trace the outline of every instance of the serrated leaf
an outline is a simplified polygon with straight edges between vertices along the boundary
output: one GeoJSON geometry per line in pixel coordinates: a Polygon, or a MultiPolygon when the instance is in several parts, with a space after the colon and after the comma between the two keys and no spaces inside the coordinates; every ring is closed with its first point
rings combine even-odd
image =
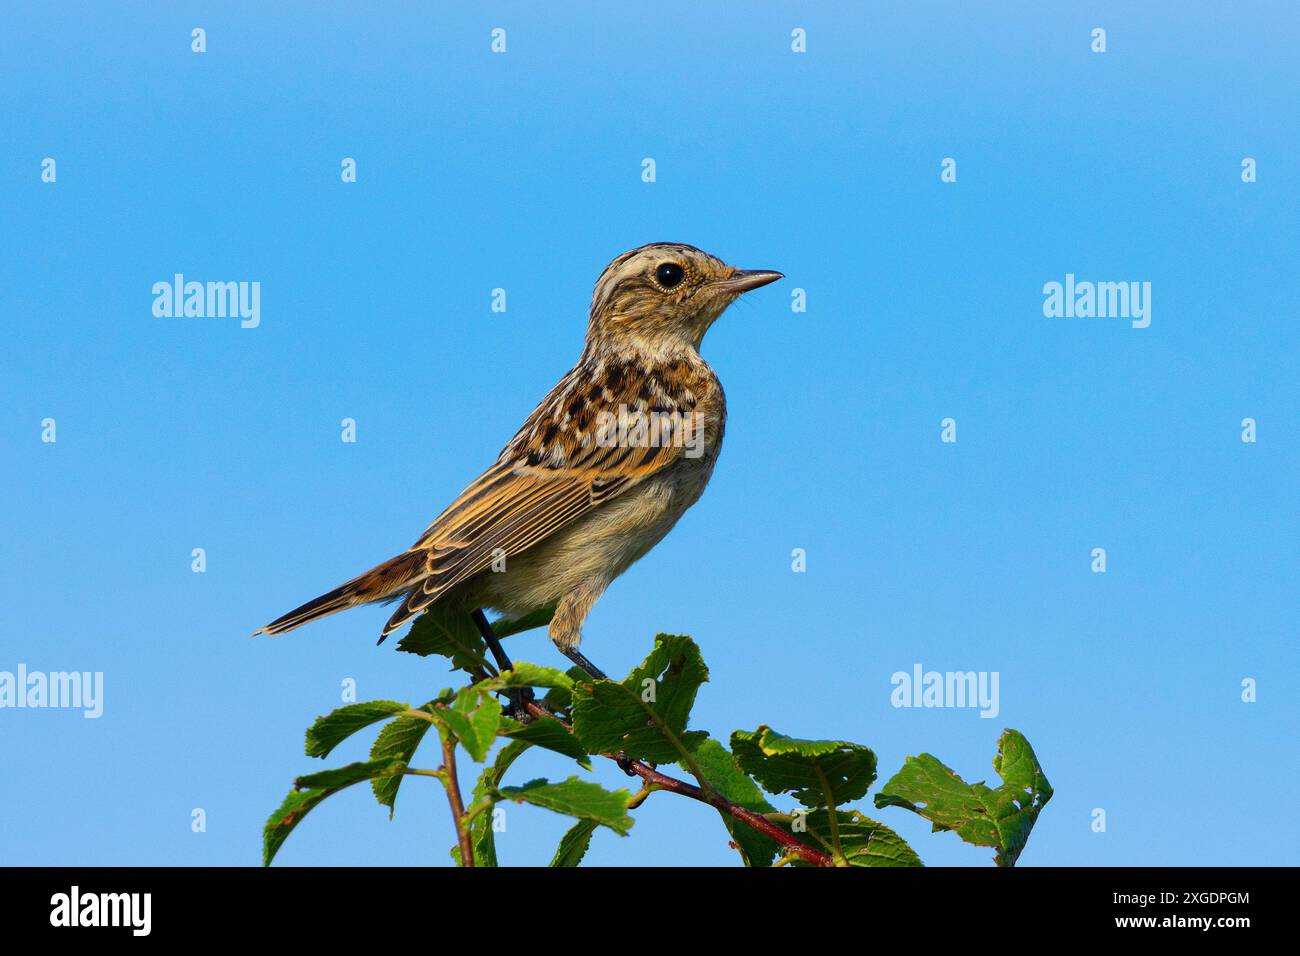
{"type": "Polygon", "coordinates": [[[263,837],[263,866],[269,866],[287,837],[306,814],[328,796],[332,791],[321,790],[295,791],[289,793],[280,807],[273,813],[264,826],[263,837]]]}
{"type": "Polygon", "coordinates": [[[596,784],[573,777],[559,783],[551,783],[544,779],[537,779],[518,787],[499,788],[500,798],[524,802],[563,814],[592,821],[625,836],[634,822],[627,812],[631,794],[625,789],[608,791],[596,784]]]}
{"type": "MultiPolygon", "coordinates": [[[[549,690],[543,699],[543,705],[549,710],[555,713],[568,711],[572,705],[572,684],[568,687],[555,687],[549,690]]],[[[575,666],[568,669],[565,673],[569,678],[571,682],[584,681],[589,681],[591,677],[583,670],[575,666]]]]}
{"type": "Polygon", "coordinates": [[[789,793],[809,808],[841,805],[863,797],[876,777],[876,757],[869,748],[846,741],[804,740],[781,735],[765,725],[752,732],[734,731],[731,738],[732,749],[741,768],[754,777],[765,790],[772,793],[789,793]]]}
{"type": "MultiPolygon", "coordinates": [[[[692,755],[710,788],[733,803],[750,810],[762,813],[773,812],[775,808],[766,800],[753,780],[740,769],[733,756],[717,741],[705,740],[695,750],[692,755]]],[[[769,867],[778,851],[778,844],[769,837],[737,820],[728,813],[718,812],[737,850],[746,866],[769,867]]],[[[691,768],[682,762],[683,769],[691,773],[691,768]]]]}
{"type": "Polygon", "coordinates": [[[708,671],[694,642],[687,636],[661,634],[656,637],[654,650],[624,681],[580,680],[574,684],[572,714],[574,731],[589,753],[612,753],[622,751],[632,758],[660,763],[676,761],[682,757],[681,748],[690,754],[708,735],[704,732],[690,732],[685,730],[699,686],[708,679],[708,671]]]}
{"type": "Polygon", "coordinates": [[[573,678],[564,672],[557,669],[534,664],[519,660],[511,669],[501,672],[498,677],[481,682],[479,686],[495,691],[507,688],[526,687],[572,689],[573,678]]]}
{"type": "MultiPolygon", "coordinates": [[[[820,808],[804,815],[806,830],[829,854],[851,866],[866,867],[919,867],[924,864],[903,838],[886,826],[856,811],[836,811],[836,829],[832,831],[829,811],[820,808]]],[[[794,860],[795,865],[805,865],[802,861],[794,860]]]]}
{"type": "Polygon", "coordinates": [[[424,656],[437,655],[449,658],[454,667],[470,673],[483,670],[487,648],[468,611],[451,601],[437,601],[418,617],[407,634],[398,643],[397,650],[424,656]]]}
{"type": "Polygon", "coordinates": [[[513,740],[521,741],[560,753],[575,760],[586,770],[591,770],[591,764],[585,748],[577,738],[559,721],[552,717],[541,717],[524,724],[509,718],[502,717],[500,733],[513,740]]]}
{"type": "Polygon", "coordinates": [[[1008,729],[1001,735],[993,767],[1004,782],[995,790],[982,783],[968,784],[931,754],[908,758],[898,773],[874,797],[876,807],[899,806],[912,811],[931,821],[934,830],[952,830],[969,844],[996,847],[995,860],[998,866],[1014,866],[1025,845],[1039,813],[1054,794],[1027,740],[1017,731],[1008,729]]]}
{"type": "Polygon", "coordinates": [[[326,798],[355,783],[383,774],[400,773],[403,768],[390,761],[372,761],[365,763],[356,763],[340,768],[303,776],[295,780],[295,789],[289,793],[281,805],[266,822],[263,833],[263,863],[268,867],[287,837],[308,812],[326,798]]]}
{"type": "MultiPolygon", "coordinates": [[[[498,867],[495,845],[495,832],[492,825],[496,790],[507,769],[530,745],[523,742],[511,742],[502,748],[491,765],[487,766],[480,775],[472,792],[469,808],[487,799],[491,805],[471,821],[470,829],[476,867],[498,867]]],[[[460,865],[459,846],[452,846],[452,858],[460,865]]]]}
{"type": "Polygon", "coordinates": [[[338,790],[359,782],[381,776],[402,772],[404,768],[398,761],[384,760],[374,760],[365,762],[354,762],[343,767],[318,772],[298,777],[294,782],[294,787],[299,790],[316,789],[338,790]]]}
{"type": "Polygon", "coordinates": [[[549,865],[553,867],[577,867],[586,854],[593,833],[598,825],[595,820],[579,820],[563,837],[554,857],[549,865]]]}
{"type": "Polygon", "coordinates": [[[306,752],[308,756],[324,758],[340,743],[354,733],[378,721],[409,709],[408,705],[391,701],[381,700],[350,704],[335,710],[317,720],[306,732],[306,752]]]}
{"type": "MultiPolygon", "coordinates": [[[[429,720],[413,717],[398,717],[385,726],[378,735],[369,755],[372,760],[391,760],[400,762],[404,768],[409,764],[425,735],[434,724],[429,720]]],[[[389,776],[377,777],[372,780],[372,789],[379,803],[389,808],[391,818],[395,809],[395,800],[404,777],[401,773],[389,776]]],[[[450,691],[417,709],[433,714],[435,703],[450,703],[450,691]]]]}
{"type": "Polygon", "coordinates": [[[438,716],[454,733],[474,761],[479,762],[484,760],[496,736],[502,718],[501,707],[490,693],[475,685],[461,689],[451,706],[439,710],[438,716]]]}

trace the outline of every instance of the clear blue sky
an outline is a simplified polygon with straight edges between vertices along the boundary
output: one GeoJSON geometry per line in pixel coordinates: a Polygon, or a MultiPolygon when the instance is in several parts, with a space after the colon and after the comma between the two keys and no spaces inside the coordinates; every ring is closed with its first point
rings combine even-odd
{"type": "MultiPolygon", "coordinates": [[[[354,610],[279,639],[247,638],[252,629],[400,549],[486,464],[579,351],[591,285],[608,259],[647,240],[689,241],[741,266],[780,269],[788,278],[732,308],[704,342],[730,398],[726,444],[709,492],[662,545],[613,586],[589,620],[584,651],[619,674],[643,657],[656,630],[694,634],[712,670],[694,724],[721,736],[765,722],[790,735],[849,739],[875,747],[884,777],[909,754],[931,751],[968,779],[990,779],[994,742],[1005,725],[1027,734],[1056,789],[1021,864],[1296,864],[1298,614],[1297,161],[1297,12],[1293,3],[904,4],[658,3],[653,5],[440,4],[378,12],[352,5],[6,5],[0,25],[0,215],[6,230],[0,289],[7,340],[0,363],[0,669],[104,671],[105,714],[0,709],[0,863],[256,864],[262,824],[297,774],[323,766],[302,756],[302,729],[355,678],[360,697],[421,701],[448,682],[442,665],[373,645],[387,609],[354,610]],[[890,675],[919,663],[927,669],[999,672],[1001,714],[892,708],[890,675]],[[150,286],[180,272],[193,279],[261,282],[261,326],[216,318],[154,318],[150,286]],[[1152,322],[1043,316],[1043,286],[1066,277],[1152,283],[1152,322]],[[488,51],[492,27],[507,29],[507,54],[488,51]],[[341,158],[357,159],[358,183],[340,182],[341,158]],[[206,28],[208,53],[190,52],[191,28],[206,28]],[[944,417],[958,422],[957,444],[939,442],[944,417]],[[790,52],[792,28],[807,30],[807,54],[790,52]],[[1092,28],[1107,29],[1107,53],[1090,52],[1092,28]],[[1241,182],[1242,158],[1257,159],[1258,183],[1241,182]],[[807,573],[791,573],[791,549],[807,549],[807,573]],[[339,441],[342,418],[357,420],[357,443],[339,441]],[[943,158],[957,159],[957,183],[939,181],[943,158]],[[494,287],[507,289],[508,312],[489,311],[494,287]],[[791,289],[807,290],[807,313],[791,312],[791,289]],[[40,441],[43,418],[57,420],[57,444],[40,441]],[[1089,571],[1095,547],[1107,549],[1107,573],[1089,571]],[[642,158],[657,160],[657,183],[641,182],[642,158]],[[1242,679],[1258,681],[1258,702],[1241,702],[1242,679]],[[1239,440],[1245,417],[1258,421],[1257,443],[1239,440]],[[207,573],[190,572],[195,547],[207,549],[207,573]],[[41,182],[42,158],[57,160],[57,182],[41,182]],[[192,809],[207,811],[207,833],[191,833],[192,809]]],[[[288,840],[279,860],[296,864],[444,864],[451,840],[441,793],[408,781],[392,824],[363,787],[329,800],[288,840]]],[[[659,794],[638,811],[632,837],[597,836],[591,862],[733,863],[713,811],[659,794]]],[[[932,864],[990,865],[991,855],[898,810],[877,811],[932,864]]],[[[510,809],[503,861],[545,862],[566,823],[543,810],[510,809]]],[[[509,642],[515,657],[562,664],[540,630],[509,642]]],[[[520,764],[517,779],[568,770],[543,754],[520,764]]],[[[338,752],[358,760],[369,734],[338,752]]],[[[596,780],[624,785],[611,765],[596,780]]]]}

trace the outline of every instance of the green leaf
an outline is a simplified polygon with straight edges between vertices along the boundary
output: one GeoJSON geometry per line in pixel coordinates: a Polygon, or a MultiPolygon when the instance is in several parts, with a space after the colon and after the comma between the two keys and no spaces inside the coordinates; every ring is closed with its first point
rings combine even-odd
{"type": "Polygon", "coordinates": [[[423,656],[438,655],[449,658],[454,667],[470,673],[483,670],[487,648],[468,611],[449,601],[437,601],[418,617],[408,633],[397,643],[398,650],[423,656]]]}
{"type": "Polygon", "coordinates": [[[340,743],[354,733],[378,721],[409,709],[408,705],[391,701],[382,700],[350,704],[332,711],[328,716],[319,717],[306,733],[306,752],[308,756],[324,758],[340,743]]]}
{"type": "MultiPolygon", "coordinates": [[[[543,705],[553,712],[566,712],[572,707],[572,682],[569,687],[554,687],[543,697],[543,705]]],[[[582,669],[575,666],[568,669],[565,673],[571,682],[584,681],[589,681],[590,677],[582,669]]]]}
{"type": "Polygon", "coordinates": [[[343,767],[318,772],[298,777],[293,786],[298,790],[321,789],[335,791],[359,782],[382,776],[403,772],[404,768],[398,761],[384,760],[374,760],[366,762],[354,762],[343,767]]]}
{"type": "Polygon", "coordinates": [[[931,822],[935,831],[951,830],[969,844],[996,847],[995,861],[998,866],[1014,866],[1042,809],[1054,794],[1028,741],[1017,731],[1007,729],[1001,736],[993,766],[1004,782],[995,790],[982,783],[967,784],[951,770],[930,754],[908,758],[898,773],[874,797],[876,807],[899,806],[919,814],[931,822]]]}
{"type": "Polygon", "coordinates": [[[549,624],[555,613],[555,607],[546,607],[530,613],[519,618],[511,620],[500,618],[490,623],[493,631],[499,640],[503,640],[509,636],[549,624]]]}
{"type": "Polygon", "coordinates": [[[761,725],[755,732],[734,731],[731,738],[732,749],[741,768],[753,776],[764,789],[772,793],[789,793],[806,806],[811,808],[842,805],[865,796],[876,776],[876,757],[869,748],[845,741],[814,741],[787,737],[761,725]]]}
{"type": "Polygon", "coordinates": [[[527,803],[608,827],[621,835],[625,835],[634,822],[627,812],[631,794],[626,790],[608,791],[596,784],[572,777],[560,783],[551,783],[544,779],[537,779],[519,787],[499,788],[500,798],[527,803]]]}
{"type": "Polygon", "coordinates": [[[452,705],[439,711],[437,716],[451,729],[474,761],[479,762],[484,760],[496,736],[502,717],[501,706],[490,693],[475,684],[459,691],[452,705]]]}
{"type": "MultiPolygon", "coordinates": [[[[733,803],[759,813],[773,812],[775,808],[766,800],[753,780],[739,768],[733,756],[716,740],[704,740],[694,752],[693,758],[710,788],[733,803]]],[[[769,867],[778,851],[778,844],[769,837],[740,822],[729,814],[718,812],[746,866],[769,867]]],[[[683,763],[683,768],[690,772],[691,768],[683,763]]]]}
{"type": "MultiPolygon", "coordinates": [[[[811,835],[833,856],[851,866],[868,867],[921,867],[923,863],[905,840],[889,828],[855,811],[835,811],[836,828],[832,831],[829,810],[819,809],[807,813],[804,818],[807,833],[811,835]]],[[[794,865],[811,865],[795,859],[794,865]]]]}
{"type": "Polygon", "coordinates": [[[290,833],[307,813],[333,792],[324,790],[310,790],[308,791],[291,791],[280,806],[265,823],[263,834],[263,865],[268,867],[290,833]]]}
{"type": "Polygon", "coordinates": [[[372,761],[365,763],[354,763],[341,768],[304,776],[295,781],[295,790],[289,793],[281,805],[266,822],[263,833],[263,863],[268,867],[287,837],[308,812],[329,796],[355,783],[381,775],[400,773],[403,768],[391,761],[372,761]]]}
{"type": "MultiPolygon", "coordinates": [[[[385,726],[378,735],[369,755],[372,760],[392,760],[400,762],[404,768],[409,764],[428,730],[435,725],[431,721],[414,717],[399,717],[385,726]]],[[[372,780],[372,788],[379,803],[389,808],[391,820],[395,809],[395,800],[404,777],[401,773],[389,776],[377,777],[372,780]]],[[[444,691],[441,696],[417,709],[433,714],[435,703],[449,703],[452,698],[450,691],[444,691]]]]}
{"type": "Polygon", "coordinates": [[[660,763],[680,760],[683,750],[690,754],[708,735],[704,732],[689,732],[685,730],[699,686],[709,678],[697,645],[688,637],[662,634],[656,637],[655,648],[642,664],[621,682],[606,680],[579,680],[574,684],[572,714],[574,730],[589,753],[625,753],[632,758],[660,763]]]}
{"type": "Polygon", "coordinates": [[[580,820],[563,837],[554,857],[549,865],[553,867],[577,867],[586,854],[593,833],[598,825],[595,820],[580,820]]]}
{"type": "MultiPolygon", "coordinates": [[[[512,741],[499,751],[493,763],[484,769],[474,787],[469,806],[473,807],[486,800],[489,806],[471,821],[471,838],[477,867],[498,867],[495,846],[495,832],[492,826],[496,790],[508,767],[531,745],[518,741],[512,741]]],[[[460,859],[458,846],[452,846],[452,857],[459,865],[460,859]]]]}
{"type": "Polygon", "coordinates": [[[591,770],[591,765],[586,750],[578,739],[559,721],[552,717],[537,718],[525,724],[503,716],[500,733],[514,740],[522,741],[560,753],[575,760],[586,770],[591,770]]]}
{"type": "Polygon", "coordinates": [[[515,662],[512,669],[503,672],[496,678],[482,682],[478,685],[494,691],[506,688],[521,687],[534,687],[572,689],[574,679],[564,672],[557,669],[521,661],[515,662]]]}

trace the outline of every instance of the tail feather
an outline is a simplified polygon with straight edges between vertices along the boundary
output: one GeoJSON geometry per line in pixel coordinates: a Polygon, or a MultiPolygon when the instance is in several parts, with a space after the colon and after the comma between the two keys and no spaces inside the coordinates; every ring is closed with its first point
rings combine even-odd
{"type": "Polygon", "coordinates": [[[254,633],[275,635],[287,632],[303,624],[351,607],[390,599],[401,596],[415,584],[427,566],[427,554],[423,551],[410,551],[384,562],[359,576],[287,613],[254,633]]]}
{"type": "Polygon", "coordinates": [[[415,588],[406,598],[398,609],[390,618],[384,627],[376,644],[382,644],[387,637],[424,611],[427,607],[437,599],[438,593],[431,594],[427,593],[421,588],[415,588]]]}

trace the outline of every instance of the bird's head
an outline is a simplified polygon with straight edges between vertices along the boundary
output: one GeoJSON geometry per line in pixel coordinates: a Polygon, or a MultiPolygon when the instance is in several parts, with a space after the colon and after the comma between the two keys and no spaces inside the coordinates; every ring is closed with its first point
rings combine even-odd
{"type": "Polygon", "coordinates": [[[623,253],[606,267],[595,285],[587,337],[589,345],[657,351],[675,351],[686,345],[697,350],[705,333],[722,312],[741,294],[784,277],[773,270],[740,270],[693,246],[675,243],[654,243],[623,253]]]}

